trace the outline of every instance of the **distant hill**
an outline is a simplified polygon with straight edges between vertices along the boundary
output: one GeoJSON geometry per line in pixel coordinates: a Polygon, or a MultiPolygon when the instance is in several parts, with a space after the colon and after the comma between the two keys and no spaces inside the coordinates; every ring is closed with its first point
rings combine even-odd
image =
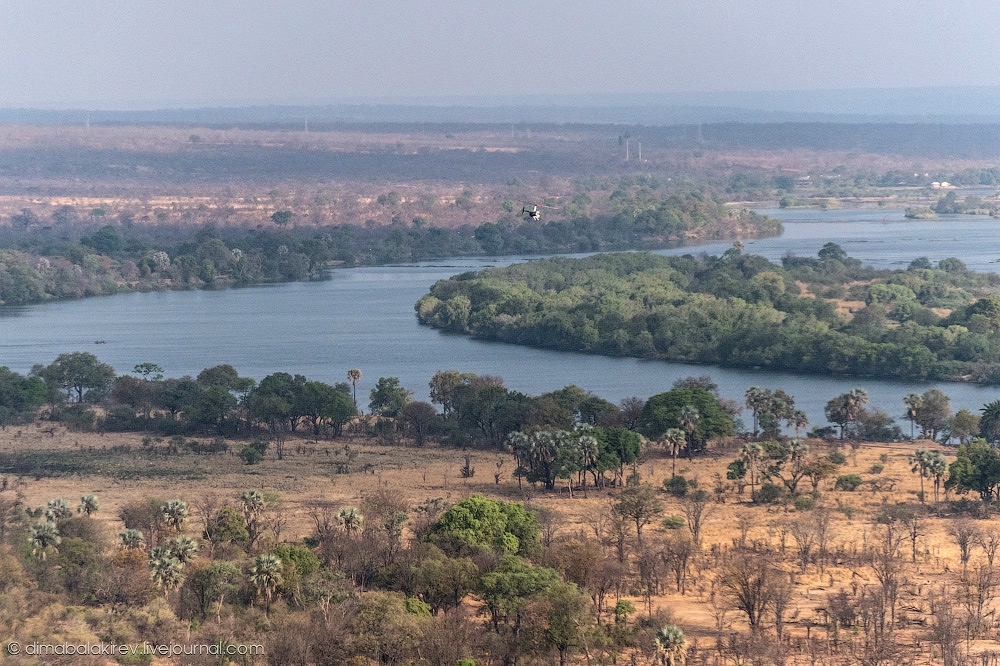
{"type": "Polygon", "coordinates": [[[634,124],[646,126],[733,122],[772,123],[796,122],[980,124],[1000,122],[1000,87],[930,87],[924,88],[721,92],[710,93],[612,94],[501,97],[432,98],[341,101],[320,105],[268,105],[237,107],[124,110],[90,110],[0,109],[0,123],[49,124],[129,124],[270,125],[306,126],[327,123],[382,123],[387,122],[456,123],[579,123],[634,124]]]}

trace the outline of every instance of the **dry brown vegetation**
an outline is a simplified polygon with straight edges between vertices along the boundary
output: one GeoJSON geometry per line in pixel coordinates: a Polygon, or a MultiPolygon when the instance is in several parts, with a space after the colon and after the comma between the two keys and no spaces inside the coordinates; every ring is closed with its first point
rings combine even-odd
{"type": "MultiPolygon", "coordinates": [[[[28,208],[45,220],[62,207],[71,206],[80,220],[100,224],[125,214],[136,224],[201,224],[210,221],[219,226],[269,225],[269,216],[280,209],[294,212],[293,225],[308,227],[335,224],[387,224],[423,216],[430,225],[452,227],[498,220],[504,200],[566,206],[586,180],[590,201],[580,213],[596,215],[609,210],[608,198],[621,177],[652,173],[660,182],[686,188],[708,186],[721,195],[733,174],[752,173],[765,180],[781,176],[813,179],[811,184],[801,180],[795,196],[821,193],[824,187],[849,188],[855,175],[893,171],[951,173],[994,165],[990,160],[914,157],[856,151],[793,149],[777,150],[717,148],[695,145],[659,128],[648,128],[640,162],[633,149],[628,161],[618,137],[628,129],[609,125],[547,125],[533,128],[490,125],[425,125],[368,128],[345,126],[310,132],[283,129],[147,126],[0,126],[0,153],[6,166],[0,169],[0,221],[28,208]],[[394,192],[390,206],[378,199],[394,192]]],[[[825,201],[828,206],[905,205],[933,203],[938,196],[908,187],[876,194],[838,194],[825,201]]]]}
{"type": "MultiPolygon", "coordinates": [[[[639,618],[651,610],[679,625],[688,636],[688,664],[919,664],[968,663],[963,655],[979,655],[974,663],[995,664],[1000,578],[982,545],[997,541],[1000,527],[975,500],[957,504],[953,496],[932,507],[930,481],[926,481],[927,505],[918,502],[919,482],[908,459],[914,445],[843,446],[815,441],[812,452],[842,451],[848,460],[838,474],[859,474],[865,481],[855,492],[833,491],[833,478],[823,481],[815,505],[754,505],[725,480],[726,465],[736,457],[739,443],[715,446],[707,455],[679,463],[678,474],[694,480],[714,498],[705,510],[700,549],[689,561],[685,594],[679,593],[670,568],[660,559],[647,608],[637,568],[643,552],[627,535],[626,560],[633,573],[615,595],[632,600],[639,618]],[[757,631],[752,633],[724,581],[739,572],[739,565],[774,568],[773,589],[785,590],[781,621],[776,626],[773,605],[766,605],[757,631]],[[955,529],[972,529],[971,558],[963,564],[955,529]],[[895,587],[890,611],[883,591],[886,575],[895,587]]],[[[540,561],[558,568],[566,559],[559,550],[573,543],[592,543],[610,558],[614,552],[611,506],[618,490],[544,493],[510,477],[514,462],[507,455],[475,450],[467,461],[477,471],[472,478],[460,478],[466,459],[461,451],[436,447],[386,447],[356,435],[335,441],[289,440],[285,460],[269,459],[249,467],[232,454],[166,453],[167,442],[143,440],[140,436],[83,434],[30,426],[0,432],[0,453],[34,452],[55,460],[66,454],[87,456],[95,465],[72,474],[5,477],[3,497],[17,496],[29,507],[43,506],[51,498],[96,493],[102,502],[98,517],[113,534],[122,529],[117,512],[129,502],[151,497],[187,499],[195,507],[203,498],[231,499],[250,487],[272,494],[288,521],[281,539],[296,543],[313,531],[310,510],[320,507],[356,506],[377,489],[393,489],[411,506],[439,497],[452,504],[475,493],[523,501],[542,517],[544,551],[540,561]],[[503,459],[499,484],[492,474],[503,459]]],[[[647,551],[658,553],[686,528],[671,530],[659,526],[662,517],[685,516],[690,507],[660,490],[664,513],[643,533],[647,551]]],[[[647,450],[637,468],[644,482],[658,486],[670,472],[670,461],[662,451],[647,450]]]]}

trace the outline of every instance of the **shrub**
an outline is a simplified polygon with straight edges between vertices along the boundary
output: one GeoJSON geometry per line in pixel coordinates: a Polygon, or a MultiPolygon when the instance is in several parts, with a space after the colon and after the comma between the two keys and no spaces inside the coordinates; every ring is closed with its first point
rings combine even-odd
{"type": "Polygon", "coordinates": [[[782,486],[769,482],[764,482],[758,490],[754,498],[754,502],[758,504],[772,504],[780,502],[787,494],[787,490],[782,486]]]}
{"type": "Polygon", "coordinates": [[[797,511],[805,511],[812,510],[815,506],[815,501],[812,496],[805,495],[797,498],[794,504],[797,511]]]}
{"type": "Polygon", "coordinates": [[[872,465],[869,469],[869,473],[875,475],[881,474],[884,470],[884,466],[880,462],[872,465]]]}
{"type": "Polygon", "coordinates": [[[263,459],[268,447],[268,442],[264,440],[258,439],[246,446],[240,451],[239,456],[248,465],[253,465],[258,463],[263,459]]]}
{"type": "Polygon", "coordinates": [[[691,485],[684,476],[674,476],[664,480],[663,484],[666,491],[671,495],[675,497],[682,497],[686,495],[691,485]]]}
{"type": "Polygon", "coordinates": [[[863,482],[860,476],[856,474],[840,475],[835,484],[834,489],[837,490],[852,492],[863,482]]]}
{"type": "Polygon", "coordinates": [[[668,530],[674,530],[682,528],[686,522],[684,517],[677,515],[671,515],[662,521],[662,526],[668,530]]]}
{"type": "Polygon", "coordinates": [[[842,465],[846,464],[847,460],[845,454],[840,451],[832,451],[827,456],[830,461],[837,465],[842,465]]]}

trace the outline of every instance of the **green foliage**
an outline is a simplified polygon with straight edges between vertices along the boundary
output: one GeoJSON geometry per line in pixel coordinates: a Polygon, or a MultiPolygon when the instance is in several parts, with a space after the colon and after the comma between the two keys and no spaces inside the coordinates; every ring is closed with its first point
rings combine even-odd
{"type": "Polygon", "coordinates": [[[307,548],[290,544],[278,544],[271,552],[284,563],[292,565],[298,576],[305,577],[310,576],[319,570],[320,562],[315,554],[307,548]]]}
{"type": "Polygon", "coordinates": [[[669,428],[679,428],[689,433],[689,444],[696,450],[702,448],[708,440],[734,434],[734,423],[732,417],[724,411],[715,395],[703,388],[679,388],[653,396],[648,400],[639,416],[639,429],[648,438],[655,439],[663,435],[669,428]],[[693,406],[696,410],[697,419],[693,426],[686,430],[682,423],[685,407],[693,406]]]}
{"type": "Polygon", "coordinates": [[[39,407],[44,404],[47,394],[45,383],[40,377],[34,376],[25,377],[4,367],[0,367],[0,426],[32,420],[39,407]]]}
{"type": "Polygon", "coordinates": [[[533,566],[521,558],[511,555],[503,557],[493,570],[482,577],[478,593],[493,622],[497,624],[505,624],[516,622],[526,602],[535,597],[539,596],[559,583],[558,573],[550,568],[533,566]]]}
{"type": "MultiPolygon", "coordinates": [[[[1000,348],[990,342],[989,333],[1000,330],[1000,309],[986,304],[995,278],[969,272],[953,261],[940,262],[938,268],[886,271],[867,269],[834,244],[826,244],[816,259],[787,257],[780,267],[762,258],[731,250],[720,257],[666,257],[638,254],[607,254],[578,259],[558,258],[461,275],[439,282],[415,305],[420,323],[483,338],[531,346],[742,367],[754,366],[808,373],[929,379],[971,379],[987,382],[1000,381],[1000,348]],[[869,304],[848,322],[837,316],[835,303],[823,297],[801,297],[798,284],[805,283],[813,294],[843,293],[848,284],[869,304]],[[955,309],[951,316],[941,319],[931,309],[942,307],[955,309]]],[[[756,416],[773,415],[768,423],[789,418],[767,409],[756,416]]]]}
{"type": "Polygon", "coordinates": [[[686,526],[686,521],[683,516],[675,515],[671,515],[664,519],[661,524],[665,530],[676,530],[686,526]]]}
{"type": "Polygon", "coordinates": [[[808,495],[803,495],[796,498],[794,504],[796,511],[809,511],[816,507],[814,498],[808,495]]]}
{"type": "Polygon", "coordinates": [[[67,399],[74,399],[78,404],[85,400],[94,401],[103,397],[110,389],[115,376],[114,367],[101,363],[95,355],[87,352],[71,352],[59,355],[54,362],[41,371],[41,376],[51,389],[61,389],[66,391],[67,399]]]}
{"type": "Polygon", "coordinates": [[[501,555],[528,555],[537,549],[540,527],[534,515],[525,509],[522,504],[490,499],[477,494],[449,508],[428,531],[426,539],[448,552],[459,554],[468,550],[485,549],[501,555]]]}
{"type": "Polygon", "coordinates": [[[948,478],[945,484],[945,489],[953,489],[960,495],[971,491],[978,493],[984,503],[990,503],[997,495],[1000,488],[1000,451],[983,440],[975,440],[969,444],[960,446],[956,453],[956,458],[948,468],[948,478]]]}
{"type": "Polygon", "coordinates": [[[862,484],[862,478],[856,474],[840,475],[834,485],[834,489],[840,491],[853,492],[862,484]]]}
{"type": "Polygon", "coordinates": [[[209,522],[202,536],[216,545],[229,543],[244,548],[249,544],[250,536],[244,515],[234,506],[228,505],[221,508],[209,522]]]}
{"type": "Polygon", "coordinates": [[[690,486],[689,482],[683,475],[678,475],[663,480],[663,485],[668,494],[678,498],[683,497],[687,494],[690,486]]]}
{"type": "Polygon", "coordinates": [[[263,460],[269,445],[267,441],[261,439],[257,439],[242,448],[238,455],[243,460],[246,465],[255,465],[263,460]]]}
{"type": "Polygon", "coordinates": [[[431,606],[418,598],[411,597],[407,597],[404,602],[404,606],[407,613],[419,617],[431,617],[431,606]]]}
{"type": "Polygon", "coordinates": [[[375,388],[371,389],[369,407],[372,413],[387,417],[396,417],[400,415],[404,406],[412,399],[413,392],[401,387],[399,378],[393,377],[380,377],[377,382],[375,388]]]}
{"type": "Polygon", "coordinates": [[[754,502],[758,504],[773,504],[781,502],[788,494],[788,490],[781,485],[770,482],[764,482],[756,492],[754,496],[754,502]]]}
{"type": "Polygon", "coordinates": [[[286,210],[280,210],[275,212],[270,216],[273,223],[280,226],[286,225],[292,220],[293,216],[292,211],[286,210]]]}

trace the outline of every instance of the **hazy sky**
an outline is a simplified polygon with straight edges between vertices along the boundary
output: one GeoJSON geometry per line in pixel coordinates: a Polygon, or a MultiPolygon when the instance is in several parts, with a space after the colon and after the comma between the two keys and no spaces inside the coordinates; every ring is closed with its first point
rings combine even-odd
{"type": "Polygon", "coordinates": [[[432,97],[899,87],[954,85],[1000,85],[1000,53],[994,36],[1000,20],[1000,2],[985,0],[492,0],[0,0],[0,107],[150,108],[272,103],[283,104],[432,97]]]}

